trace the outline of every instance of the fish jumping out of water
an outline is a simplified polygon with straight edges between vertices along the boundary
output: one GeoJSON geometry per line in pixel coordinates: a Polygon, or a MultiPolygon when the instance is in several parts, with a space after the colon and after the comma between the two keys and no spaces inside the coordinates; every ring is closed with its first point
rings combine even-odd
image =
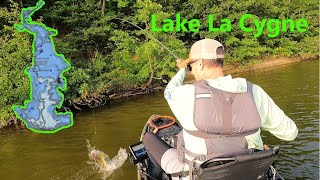
{"type": "Polygon", "coordinates": [[[90,145],[88,139],[87,141],[87,145],[89,152],[88,154],[89,158],[90,161],[88,163],[93,165],[93,168],[99,170],[99,173],[101,173],[104,179],[108,178],[112,173],[115,170],[121,167],[124,163],[128,157],[127,152],[126,154],[126,149],[122,148],[120,148],[117,155],[111,159],[110,159],[108,155],[103,152],[96,149],[90,145]]]}

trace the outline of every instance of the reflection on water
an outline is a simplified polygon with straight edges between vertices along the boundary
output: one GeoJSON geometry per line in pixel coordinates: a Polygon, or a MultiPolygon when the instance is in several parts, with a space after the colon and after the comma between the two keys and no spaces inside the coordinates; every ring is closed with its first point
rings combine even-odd
{"type": "MultiPolygon", "coordinates": [[[[30,179],[34,180],[50,179],[54,180],[58,179],[79,180],[77,179],[100,180],[102,176],[92,169],[91,165],[87,164],[88,158],[88,150],[85,142],[86,138],[102,152],[107,152],[110,157],[116,156],[120,147],[126,147],[139,141],[141,131],[146,121],[152,114],[173,115],[163,97],[163,93],[136,97],[115,102],[105,107],[82,113],[76,116],[74,126],[53,134],[37,134],[27,130],[19,131],[0,131],[0,179],[30,179]]],[[[299,130],[299,135],[294,141],[288,142],[280,140],[267,132],[262,133],[264,143],[270,146],[280,146],[280,155],[277,162],[279,172],[286,179],[319,179],[319,102],[319,79],[318,74],[319,70],[318,61],[310,61],[261,72],[261,71],[246,73],[239,75],[262,87],[285,113],[296,123],[299,130]]],[[[135,166],[126,161],[122,167],[113,172],[109,179],[119,180],[126,179],[136,179],[137,175],[135,166]]]]}

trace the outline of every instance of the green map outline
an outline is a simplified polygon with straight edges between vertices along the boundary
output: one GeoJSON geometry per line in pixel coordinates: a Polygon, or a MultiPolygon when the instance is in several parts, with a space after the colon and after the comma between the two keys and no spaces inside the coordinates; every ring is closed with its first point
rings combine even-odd
{"type": "MultiPolygon", "coordinates": [[[[33,98],[32,95],[32,91],[33,87],[32,84],[33,80],[31,76],[27,71],[30,68],[35,65],[35,49],[36,33],[31,31],[26,28],[25,27],[22,31],[17,27],[21,24],[14,24],[14,26],[18,31],[19,32],[27,32],[32,35],[33,35],[32,52],[32,65],[24,70],[24,72],[28,77],[30,80],[30,93],[29,95],[30,99],[24,101],[23,106],[13,105],[12,108],[17,118],[21,120],[26,126],[26,127],[32,131],[37,133],[52,134],[57,132],[63,129],[69,128],[69,127],[73,126],[73,114],[72,112],[68,112],[60,113],[56,111],[56,108],[53,112],[59,115],[61,114],[66,115],[70,114],[70,118],[71,122],[70,125],[64,126],[54,130],[40,130],[32,128],[29,128],[28,125],[27,121],[20,117],[20,116],[14,109],[14,108],[19,107],[25,109],[26,109],[27,105],[27,103],[31,102],[33,98]]],[[[64,94],[58,90],[66,91],[67,87],[67,81],[66,77],[63,76],[63,73],[70,70],[71,69],[71,65],[69,61],[67,61],[63,54],[58,54],[56,51],[55,45],[53,39],[53,37],[58,35],[58,31],[55,29],[48,27],[47,27],[42,23],[33,22],[32,19],[26,19],[27,23],[31,25],[38,25],[44,27],[45,29],[49,31],[53,31],[54,33],[49,36],[51,44],[52,44],[53,48],[53,50],[56,56],[61,56],[64,62],[66,62],[69,66],[68,68],[62,71],[62,78],[64,82],[64,88],[58,86],[56,89],[60,95],[61,95],[62,99],[58,105],[54,105],[56,106],[54,107],[60,109],[61,108],[64,101],[64,94]]],[[[43,5],[45,5],[45,1],[41,0],[37,1],[37,5],[33,7],[23,8],[20,15],[21,21],[23,24],[23,11],[26,11],[32,8],[36,9],[34,11],[30,13],[30,17],[37,11],[42,8],[43,5]],[[39,3],[43,3],[38,8],[37,7],[39,3]]]]}

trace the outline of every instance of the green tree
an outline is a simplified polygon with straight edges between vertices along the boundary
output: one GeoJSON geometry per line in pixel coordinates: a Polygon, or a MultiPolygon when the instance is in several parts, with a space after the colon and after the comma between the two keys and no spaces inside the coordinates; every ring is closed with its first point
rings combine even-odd
{"type": "MultiPolygon", "coordinates": [[[[316,55],[319,51],[319,19],[318,2],[314,0],[309,1],[303,0],[292,1],[288,0],[273,0],[269,1],[255,0],[226,1],[216,0],[205,0],[201,1],[193,0],[184,1],[180,0],[106,0],[46,0],[46,5],[34,15],[34,19],[38,19],[48,26],[59,30],[59,35],[54,39],[58,54],[62,53],[71,63],[72,69],[65,74],[68,80],[68,88],[65,94],[66,105],[79,104],[91,107],[102,105],[107,98],[115,93],[138,90],[147,92],[153,87],[167,83],[168,79],[176,72],[175,59],[154,38],[162,42],[179,57],[186,58],[189,48],[194,41],[204,38],[214,38],[225,44],[226,54],[225,62],[237,65],[250,63],[254,59],[261,59],[266,57],[275,56],[316,55]],[[238,27],[239,19],[247,12],[260,19],[294,19],[305,18],[309,23],[307,32],[281,32],[277,37],[269,38],[266,28],[258,38],[253,37],[254,32],[246,33],[238,27]],[[175,19],[177,13],[181,14],[181,18],[191,19],[196,18],[200,20],[202,25],[199,32],[178,32],[162,33],[151,32],[151,14],[157,14],[157,23],[167,18],[175,19]],[[208,14],[214,14],[216,27],[221,25],[220,20],[224,18],[229,19],[232,25],[232,32],[208,32],[208,14]]],[[[18,1],[6,0],[0,2],[0,67],[2,71],[0,75],[0,96],[2,100],[0,104],[0,123],[6,124],[5,120],[12,119],[13,113],[9,107],[13,104],[19,104],[29,97],[29,81],[23,71],[26,67],[31,66],[31,36],[24,33],[19,33],[13,29],[13,24],[19,21],[21,7],[34,6],[35,1],[31,0],[18,1]]]]}
{"type": "Polygon", "coordinates": [[[6,120],[14,120],[13,114],[11,110],[11,106],[16,103],[22,103],[25,99],[29,98],[29,81],[27,77],[23,72],[26,67],[31,66],[31,41],[30,37],[20,33],[13,28],[13,24],[20,22],[20,12],[17,3],[12,2],[8,8],[0,8],[0,18],[3,23],[0,27],[0,68],[2,73],[0,73],[0,95],[1,99],[0,104],[0,127],[6,124],[6,120]]]}

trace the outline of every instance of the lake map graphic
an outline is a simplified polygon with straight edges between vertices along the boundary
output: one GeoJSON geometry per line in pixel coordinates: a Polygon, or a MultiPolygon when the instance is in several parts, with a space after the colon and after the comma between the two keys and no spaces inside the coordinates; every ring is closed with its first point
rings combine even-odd
{"type": "Polygon", "coordinates": [[[21,24],[15,24],[15,28],[20,32],[27,32],[33,35],[32,54],[33,52],[32,66],[25,69],[24,73],[29,77],[30,83],[30,100],[26,100],[23,106],[14,105],[12,108],[19,119],[23,121],[30,130],[41,133],[53,133],[65,128],[67,128],[73,125],[73,116],[72,112],[61,113],[56,111],[56,108],[61,108],[64,100],[64,96],[60,91],[65,91],[67,86],[66,79],[63,75],[64,72],[68,71],[71,67],[70,63],[66,60],[62,54],[56,53],[53,37],[59,34],[57,30],[47,27],[44,24],[32,21],[32,15],[42,7],[45,3],[44,1],[40,0],[35,7],[23,8],[21,14],[21,24]]]}

